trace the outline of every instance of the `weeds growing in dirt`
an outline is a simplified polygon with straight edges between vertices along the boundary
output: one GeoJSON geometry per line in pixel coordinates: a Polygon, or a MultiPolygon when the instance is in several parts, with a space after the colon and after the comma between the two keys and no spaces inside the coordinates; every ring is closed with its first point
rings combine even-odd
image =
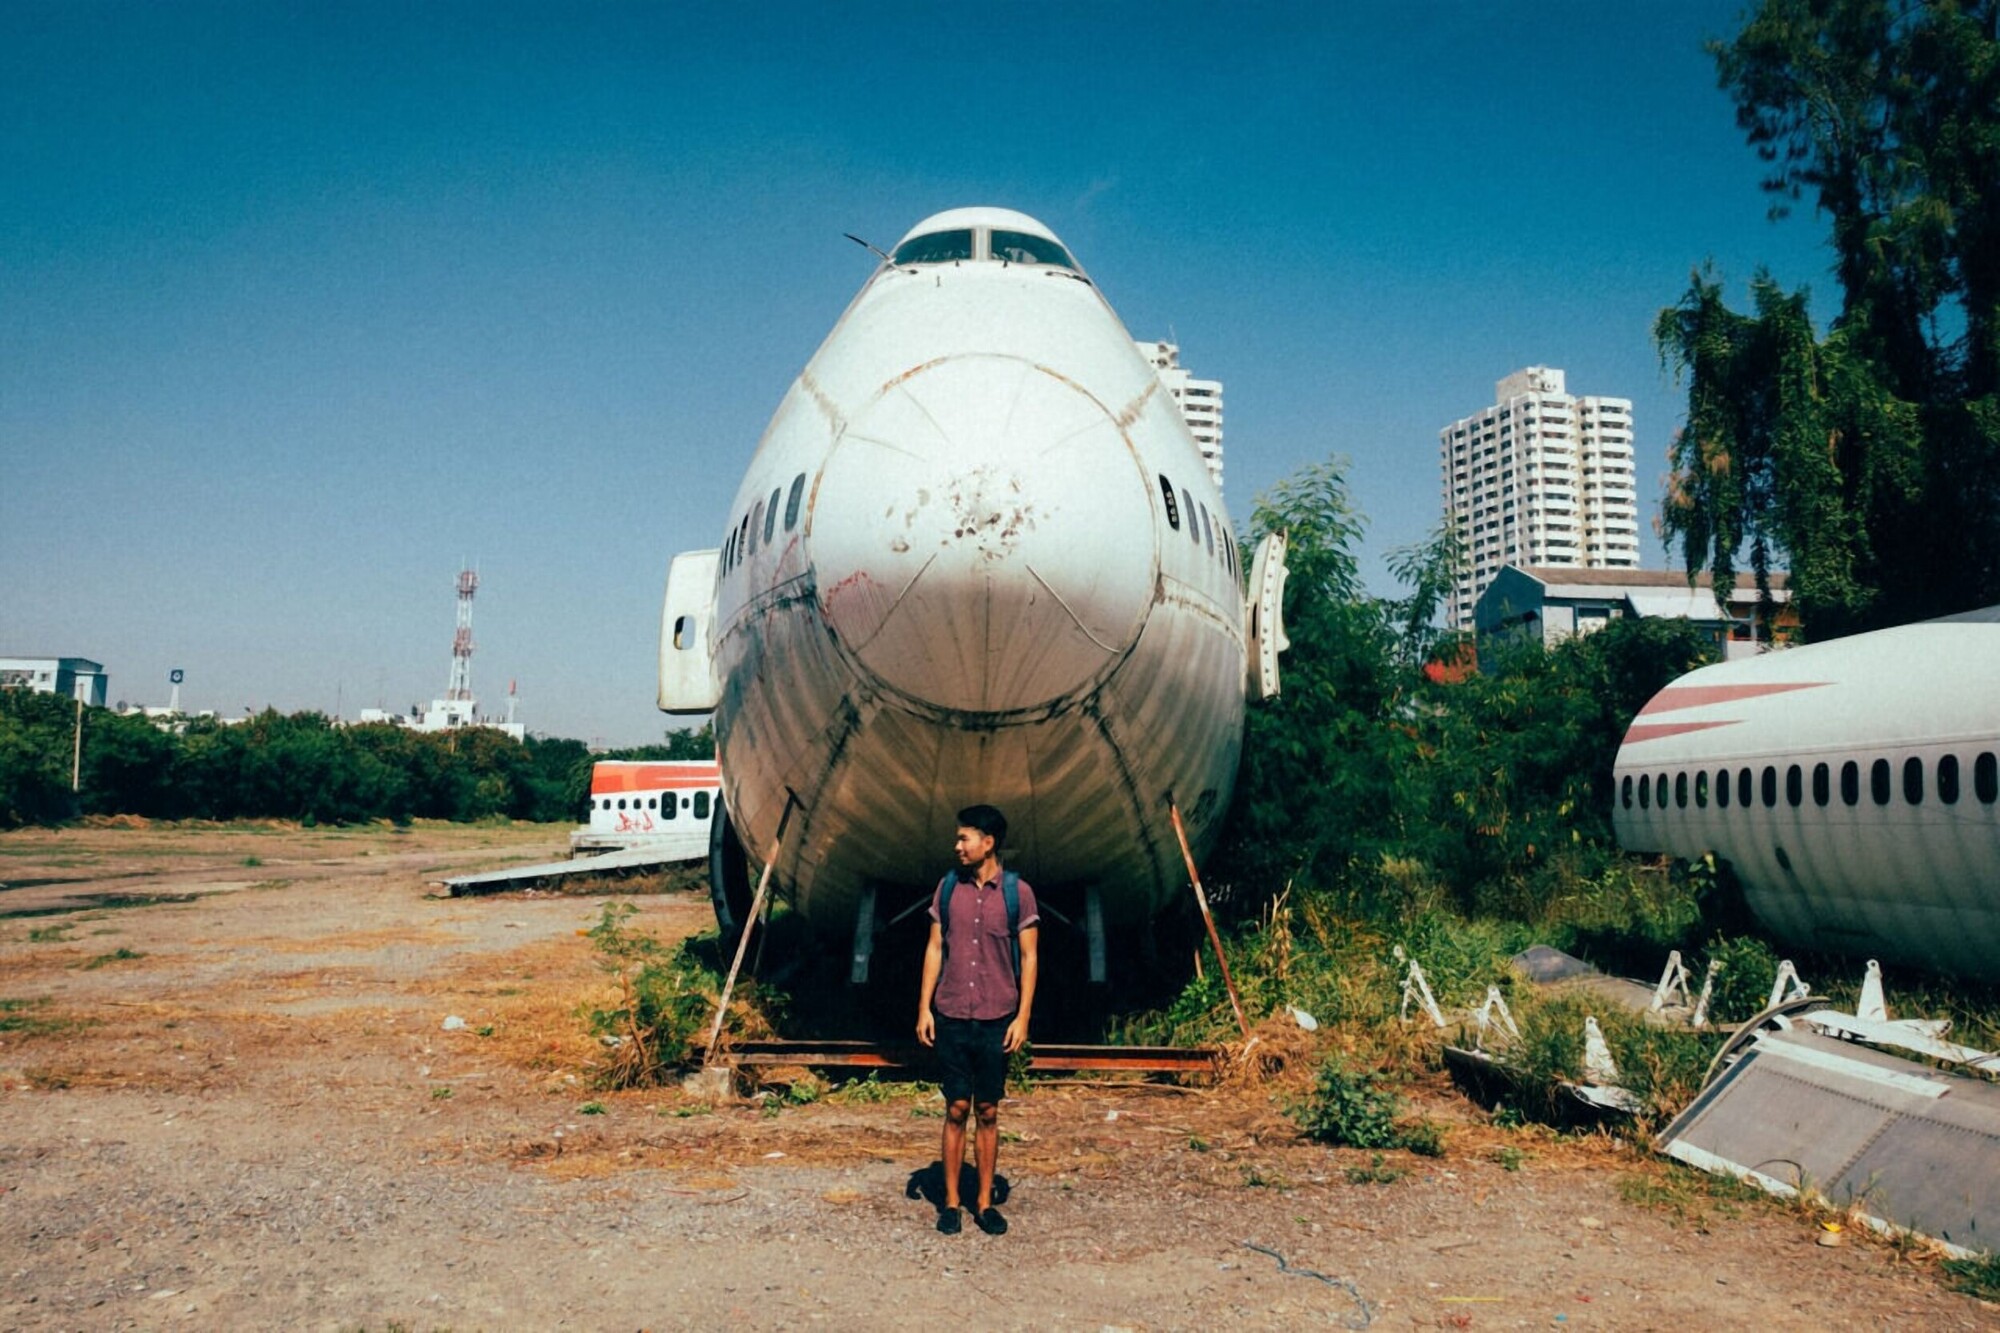
{"type": "MultiPolygon", "coordinates": [[[[590,1009],[584,1014],[591,1032],[604,1044],[605,1054],[594,1072],[600,1085],[612,1089],[659,1085],[700,1059],[718,1001],[722,979],[699,959],[697,949],[714,936],[697,937],[670,948],[647,933],[630,929],[627,923],[638,910],[628,902],[607,902],[596,925],[587,932],[602,967],[616,977],[620,992],[613,1006],[590,1009]]],[[[758,1021],[754,1006],[769,1000],[754,982],[741,982],[725,1027],[733,1034],[758,1021]]]]}
{"type": "Polygon", "coordinates": [[[1943,1267],[1955,1290],[1988,1302],[2000,1301],[2000,1255],[1989,1253],[1977,1257],[1945,1260],[1943,1267]]]}
{"type": "Polygon", "coordinates": [[[24,1037],[46,1036],[64,1031],[79,1025],[71,1020],[47,1017],[39,1011],[49,1004],[49,997],[29,998],[0,998],[0,1034],[12,1034],[24,1037]]]}
{"type": "Polygon", "coordinates": [[[113,952],[95,956],[78,965],[81,970],[95,970],[116,962],[137,960],[146,957],[145,953],[137,952],[125,947],[121,947],[113,952]]]}
{"type": "Polygon", "coordinates": [[[1309,1094],[1288,1106],[1289,1113],[1309,1138],[1331,1145],[1369,1149],[1402,1148],[1427,1156],[1443,1155],[1443,1130],[1423,1118],[1399,1122],[1402,1106],[1395,1094],[1382,1086],[1379,1074],[1356,1067],[1338,1054],[1322,1062],[1309,1094]]]}
{"type": "Polygon", "coordinates": [[[1349,1184],[1361,1185],[1370,1184],[1391,1184],[1410,1174],[1405,1168],[1385,1166],[1383,1153],[1372,1153],[1370,1165],[1364,1166],[1356,1165],[1345,1168],[1344,1177],[1349,1184]]]}
{"type": "Polygon", "coordinates": [[[33,943],[68,942],[68,933],[72,928],[70,922],[43,927],[30,928],[27,939],[33,943]]]}

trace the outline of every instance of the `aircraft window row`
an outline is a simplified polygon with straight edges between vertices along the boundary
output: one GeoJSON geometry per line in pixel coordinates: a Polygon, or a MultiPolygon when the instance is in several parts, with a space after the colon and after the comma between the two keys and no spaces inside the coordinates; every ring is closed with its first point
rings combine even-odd
{"type": "Polygon", "coordinates": [[[788,533],[797,527],[806,477],[803,472],[794,478],[787,495],[783,488],[774,488],[767,500],[759,500],[725,539],[718,565],[718,578],[726,575],[755,553],[759,545],[770,546],[776,537],[781,496],[784,496],[783,530],[788,533]]]}
{"type": "MultiPolygon", "coordinates": [[[[692,819],[705,819],[709,817],[711,805],[711,794],[707,791],[698,791],[691,798],[671,795],[664,797],[629,798],[629,808],[634,811],[659,809],[664,819],[674,819],[682,808],[690,809],[692,819]]],[[[596,802],[599,810],[628,810],[628,798],[614,798],[602,797],[596,802]]]]}
{"type": "Polygon", "coordinates": [[[1182,514],[1186,514],[1186,528],[1193,544],[1219,560],[1233,579],[1241,580],[1240,558],[1232,535],[1225,526],[1218,538],[1216,525],[1205,505],[1196,501],[1189,488],[1180,488],[1177,499],[1175,484],[1165,474],[1158,474],[1158,480],[1168,526],[1172,531],[1182,531],[1182,514]]]}
{"type": "MultiPolygon", "coordinates": [[[[1619,800],[1624,808],[1687,807],[1707,808],[1711,802],[1725,810],[1733,804],[1747,809],[1757,800],[1767,809],[1780,805],[1780,769],[1766,764],[1759,772],[1748,767],[1715,770],[1712,780],[1709,771],[1687,772],[1627,775],[1620,782],[1619,800]]],[[[1962,764],[1958,754],[1940,755],[1928,774],[1922,756],[1907,756],[1899,766],[1882,756],[1868,764],[1868,798],[1877,806],[1891,805],[1899,786],[1903,803],[1916,807],[1932,795],[1939,804],[1956,805],[1962,796],[1962,764]]],[[[1828,762],[1818,762],[1808,772],[1802,764],[1788,764],[1782,772],[1783,804],[1795,808],[1806,805],[1809,784],[1811,805],[1824,808],[1835,803],[1835,772],[1828,762]]],[[[1990,750],[1973,756],[1972,793],[1978,802],[1991,806],[2000,800],[2000,757],[1990,750]]],[[[1837,775],[1839,803],[1851,808],[1862,803],[1861,763],[1855,759],[1842,762],[1837,775]]]]}

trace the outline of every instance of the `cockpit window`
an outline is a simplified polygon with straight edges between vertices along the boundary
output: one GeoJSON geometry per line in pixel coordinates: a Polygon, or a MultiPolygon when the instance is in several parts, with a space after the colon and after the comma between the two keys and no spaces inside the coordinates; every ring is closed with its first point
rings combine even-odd
{"type": "Polygon", "coordinates": [[[937,232],[912,238],[899,246],[892,257],[894,264],[930,264],[969,261],[973,258],[973,232],[969,229],[937,232]]]}
{"type": "Polygon", "coordinates": [[[1018,264],[1048,265],[1073,270],[1077,266],[1061,245],[1052,240],[1024,232],[996,229],[991,232],[990,251],[993,259],[1018,264]]]}

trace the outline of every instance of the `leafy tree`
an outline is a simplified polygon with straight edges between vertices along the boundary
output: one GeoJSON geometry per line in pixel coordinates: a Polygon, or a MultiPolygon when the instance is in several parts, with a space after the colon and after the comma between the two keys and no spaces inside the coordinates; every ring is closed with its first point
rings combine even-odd
{"type": "Polygon", "coordinates": [[[1726,590],[1745,544],[1761,587],[1772,560],[1787,559],[1806,629],[1819,638],[2000,600],[2000,35],[2000,0],[1762,0],[1734,40],[1709,45],[1746,137],[1770,167],[1764,185],[1775,198],[1774,215],[1808,194],[1826,221],[1843,303],[1824,340],[1814,335],[1804,291],[1786,295],[1764,274],[1752,285],[1753,315],[1730,311],[1713,274],[1696,273],[1686,296],[1655,325],[1662,356],[1689,382],[1688,427],[1675,446],[1663,527],[1693,568],[1710,568],[1726,590]]]}

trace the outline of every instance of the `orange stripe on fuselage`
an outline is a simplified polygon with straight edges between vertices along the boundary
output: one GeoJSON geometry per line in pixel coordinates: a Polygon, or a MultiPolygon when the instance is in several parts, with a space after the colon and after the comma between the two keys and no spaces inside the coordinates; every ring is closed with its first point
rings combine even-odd
{"type": "Polygon", "coordinates": [[[1682,734],[1735,725],[1741,719],[1731,719],[1720,721],[1651,724],[1635,723],[1629,727],[1622,742],[1627,746],[1651,740],[1682,734]]]}
{"type": "Polygon", "coordinates": [[[1729,685],[1670,685],[1659,693],[1640,710],[1640,716],[1712,704],[1750,699],[1805,689],[1819,688],[1832,682],[1801,682],[1795,683],[1729,685]]]}
{"type": "Polygon", "coordinates": [[[711,788],[718,786],[720,779],[719,765],[695,767],[637,765],[628,767],[611,768],[601,765],[593,769],[591,791],[593,795],[637,791],[676,790],[711,788]]]}

